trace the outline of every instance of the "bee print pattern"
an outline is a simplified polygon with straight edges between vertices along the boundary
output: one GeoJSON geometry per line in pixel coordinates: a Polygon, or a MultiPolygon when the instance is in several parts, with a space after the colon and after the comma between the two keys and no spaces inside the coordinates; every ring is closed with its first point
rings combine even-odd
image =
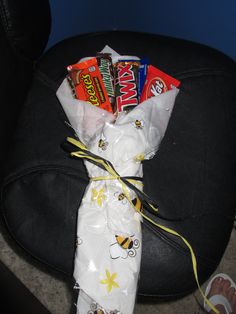
{"type": "Polygon", "coordinates": [[[118,198],[116,199],[124,205],[127,204],[127,199],[124,193],[119,192],[115,192],[114,195],[115,198],[118,198]]]}
{"type": "Polygon", "coordinates": [[[134,198],[132,201],[134,207],[137,212],[142,212],[143,211],[143,207],[142,203],[139,198],[134,198]]]}
{"type": "Polygon", "coordinates": [[[103,139],[99,139],[98,144],[99,149],[105,151],[106,150],[108,146],[108,142],[107,142],[103,139]]]}
{"type": "Polygon", "coordinates": [[[88,311],[87,314],[106,314],[106,313],[103,309],[99,307],[97,303],[93,302],[90,307],[91,310],[88,311]]]}
{"type": "Polygon", "coordinates": [[[134,235],[125,237],[126,236],[116,235],[115,234],[115,239],[116,241],[110,245],[110,255],[112,259],[122,258],[125,259],[128,257],[135,257],[137,253],[136,250],[140,247],[140,243],[138,239],[134,239],[134,235]]]}
{"type": "Polygon", "coordinates": [[[138,129],[143,129],[144,125],[144,122],[141,120],[136,119],[133,123],[134,126],[138,129]]]}
{"type": "Polygon", "coordinates": [[[104,310],[95,302],[93,302],[90,306],[90,310],[86,313],[89,314],[120,314],[122,313],[116,310],[112,311],[111,311],[108,313],[104,311],[106,310],[104,310]]]}

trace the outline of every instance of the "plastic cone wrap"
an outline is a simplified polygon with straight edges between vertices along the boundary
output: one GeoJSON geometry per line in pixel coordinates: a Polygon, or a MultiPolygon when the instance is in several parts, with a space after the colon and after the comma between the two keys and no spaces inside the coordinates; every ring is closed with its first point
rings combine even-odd
{"type": "MultiPolygon", "coordinates": [[[[135,191],[121,181],[116,175],[112,175],[98,166],[97,162],[84,160],[90,181],[78,210],[77,233],[77,244],[74,267],[74,275],[79,291],[77,306],[77,313],[83,314],[92,313],[116,313],[129,314],[133,313],[135,302],[142,250],[141,213],[142,205],[135,191]]],[[[142,165],[142,160],[153,158],[165,133],[178,91],[177,87],[155,97],[150,98],[137,106],[129,112],[122,112],[117,117],[111,113],[80,100],[73,98],[66,78],[57,91],[57,96],[68,118],[80,141],[84,143],[91,156],[100,156],[111,163],[116,173],[125,178],[141,191],[143,187],[142,182],[137,178],[142,178],[143,174],[142,165]]]]}

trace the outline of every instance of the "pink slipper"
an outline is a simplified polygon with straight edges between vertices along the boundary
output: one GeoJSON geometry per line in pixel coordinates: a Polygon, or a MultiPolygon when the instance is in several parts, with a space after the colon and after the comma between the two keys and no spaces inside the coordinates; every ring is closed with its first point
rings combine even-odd
{"type": "MultiPolygon", "coordinates": [[[[221,295],[214,295],[209,298],[209,300],[213,306],[214,305],[215,307],[216,305],[220,305],[224,306],[226,313],[228,314],[232,313],[232,309],[230,304],[226,297],[225,297],[221,295]]],[[[234,287],[236,290],[236,285],[232,279],[227,275],[223,273],[220,273],[216,275],[211,279],[206,288],[205,294],[206,296],[208,295],[212,285],[213,280],[220,277],[226,280],[229,280],[231,284],[231,287],[234,287]]],[[[204,309],[208,312],[212,311],[211,310],[211,309],[204,301],[204,309]]]]}

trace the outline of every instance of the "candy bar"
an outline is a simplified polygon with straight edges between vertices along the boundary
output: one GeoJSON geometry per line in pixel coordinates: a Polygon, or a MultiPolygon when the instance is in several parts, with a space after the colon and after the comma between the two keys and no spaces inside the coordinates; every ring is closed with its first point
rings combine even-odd
{"type": "Polygon", "coordinates": [[[161,94],[165,92],[174,88],[176,88],[180,85],[180,81],[163,72],[157,68],[149,64],[148,69],[147,76],[140,100],[140,102],[142,102],[151,97],[160,95],[161,94]]]}
{"type": "Polygon", "coordinates": [[[125,60],[117,62],[114,66],[115,72],[115,83],[116,105],[116,109],[117,113],[133,109],[134,107],[138,105],[138,71],[140,62],[135,60],[136,61],[128,61],[130,60],[124,61],[125,60]]]}
{"type": "Polygon", "coordinates": [[[144,59],[141,59],[140,61],[138,80],[138,94],[140,100],[142,92],[145,82],[146,82],[146,81],[148,66],[148,61],[145,57],[144,59]]]}
{"type": "Polygon", "coordinates": [[[96,57],[100,72],[102,76],[102,79],[108,95],[109,97],[110,102],[113,108],[115,104],[115,100],[114,81],[114,73],[111,56],[109,53],[97,53],[97,55],[96,57]]]}
{"type": "Polygon", "coordinates": [[[105,110],[112,112],[112,108],[107,94],[97,62],[96,58],[92,58],[76,64],[71,65],[67,67],[70,86],[72,86],[72,93],[74,93],[77,99],[87,101],[93,105],[100,107],[105,110]]]}

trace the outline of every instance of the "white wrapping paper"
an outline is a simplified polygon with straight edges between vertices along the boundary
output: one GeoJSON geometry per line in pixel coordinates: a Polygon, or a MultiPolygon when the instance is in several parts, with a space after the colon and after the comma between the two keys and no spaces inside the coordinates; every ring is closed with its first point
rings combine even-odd
{"type": "MultiPolygon", "coordinates": [[[[122,187],[118,180],[99,180],[97,181],[90,181],[80,205],[77,224],[77,245],[74,268],[74,277],[79,288],[79,295],[77,305],[77,313],[84,314],[91,313],[116,313],[129,314],[133,313],[140,267],[142,247],[141,216],[128,201],[124,196],[122,187]]],[[[153,97],[142,103],[128,113],[121,113],[116,120],[114,115],[90,104],[73,98],[66,78],[57,91],[57,96],[66,114],[71,125],[76,132],[79,138],[89,149],[93,153],[110,161],[120,176],[131,176],[142,177],[143,173],[141,160],[153,157],[165,133],[175,100],[179,89],[174,89],[158,96],[153,97]]],[[[89,177],[92,178],[109,175],[105,171],[88,161],[84,161],[89,177]]],[[[129,189],[129,194],[134,204],[138,204],[135,193],[129,189]]],[[[142,186],[139,182],[134,184],[141,190],[142,186]]]]}

